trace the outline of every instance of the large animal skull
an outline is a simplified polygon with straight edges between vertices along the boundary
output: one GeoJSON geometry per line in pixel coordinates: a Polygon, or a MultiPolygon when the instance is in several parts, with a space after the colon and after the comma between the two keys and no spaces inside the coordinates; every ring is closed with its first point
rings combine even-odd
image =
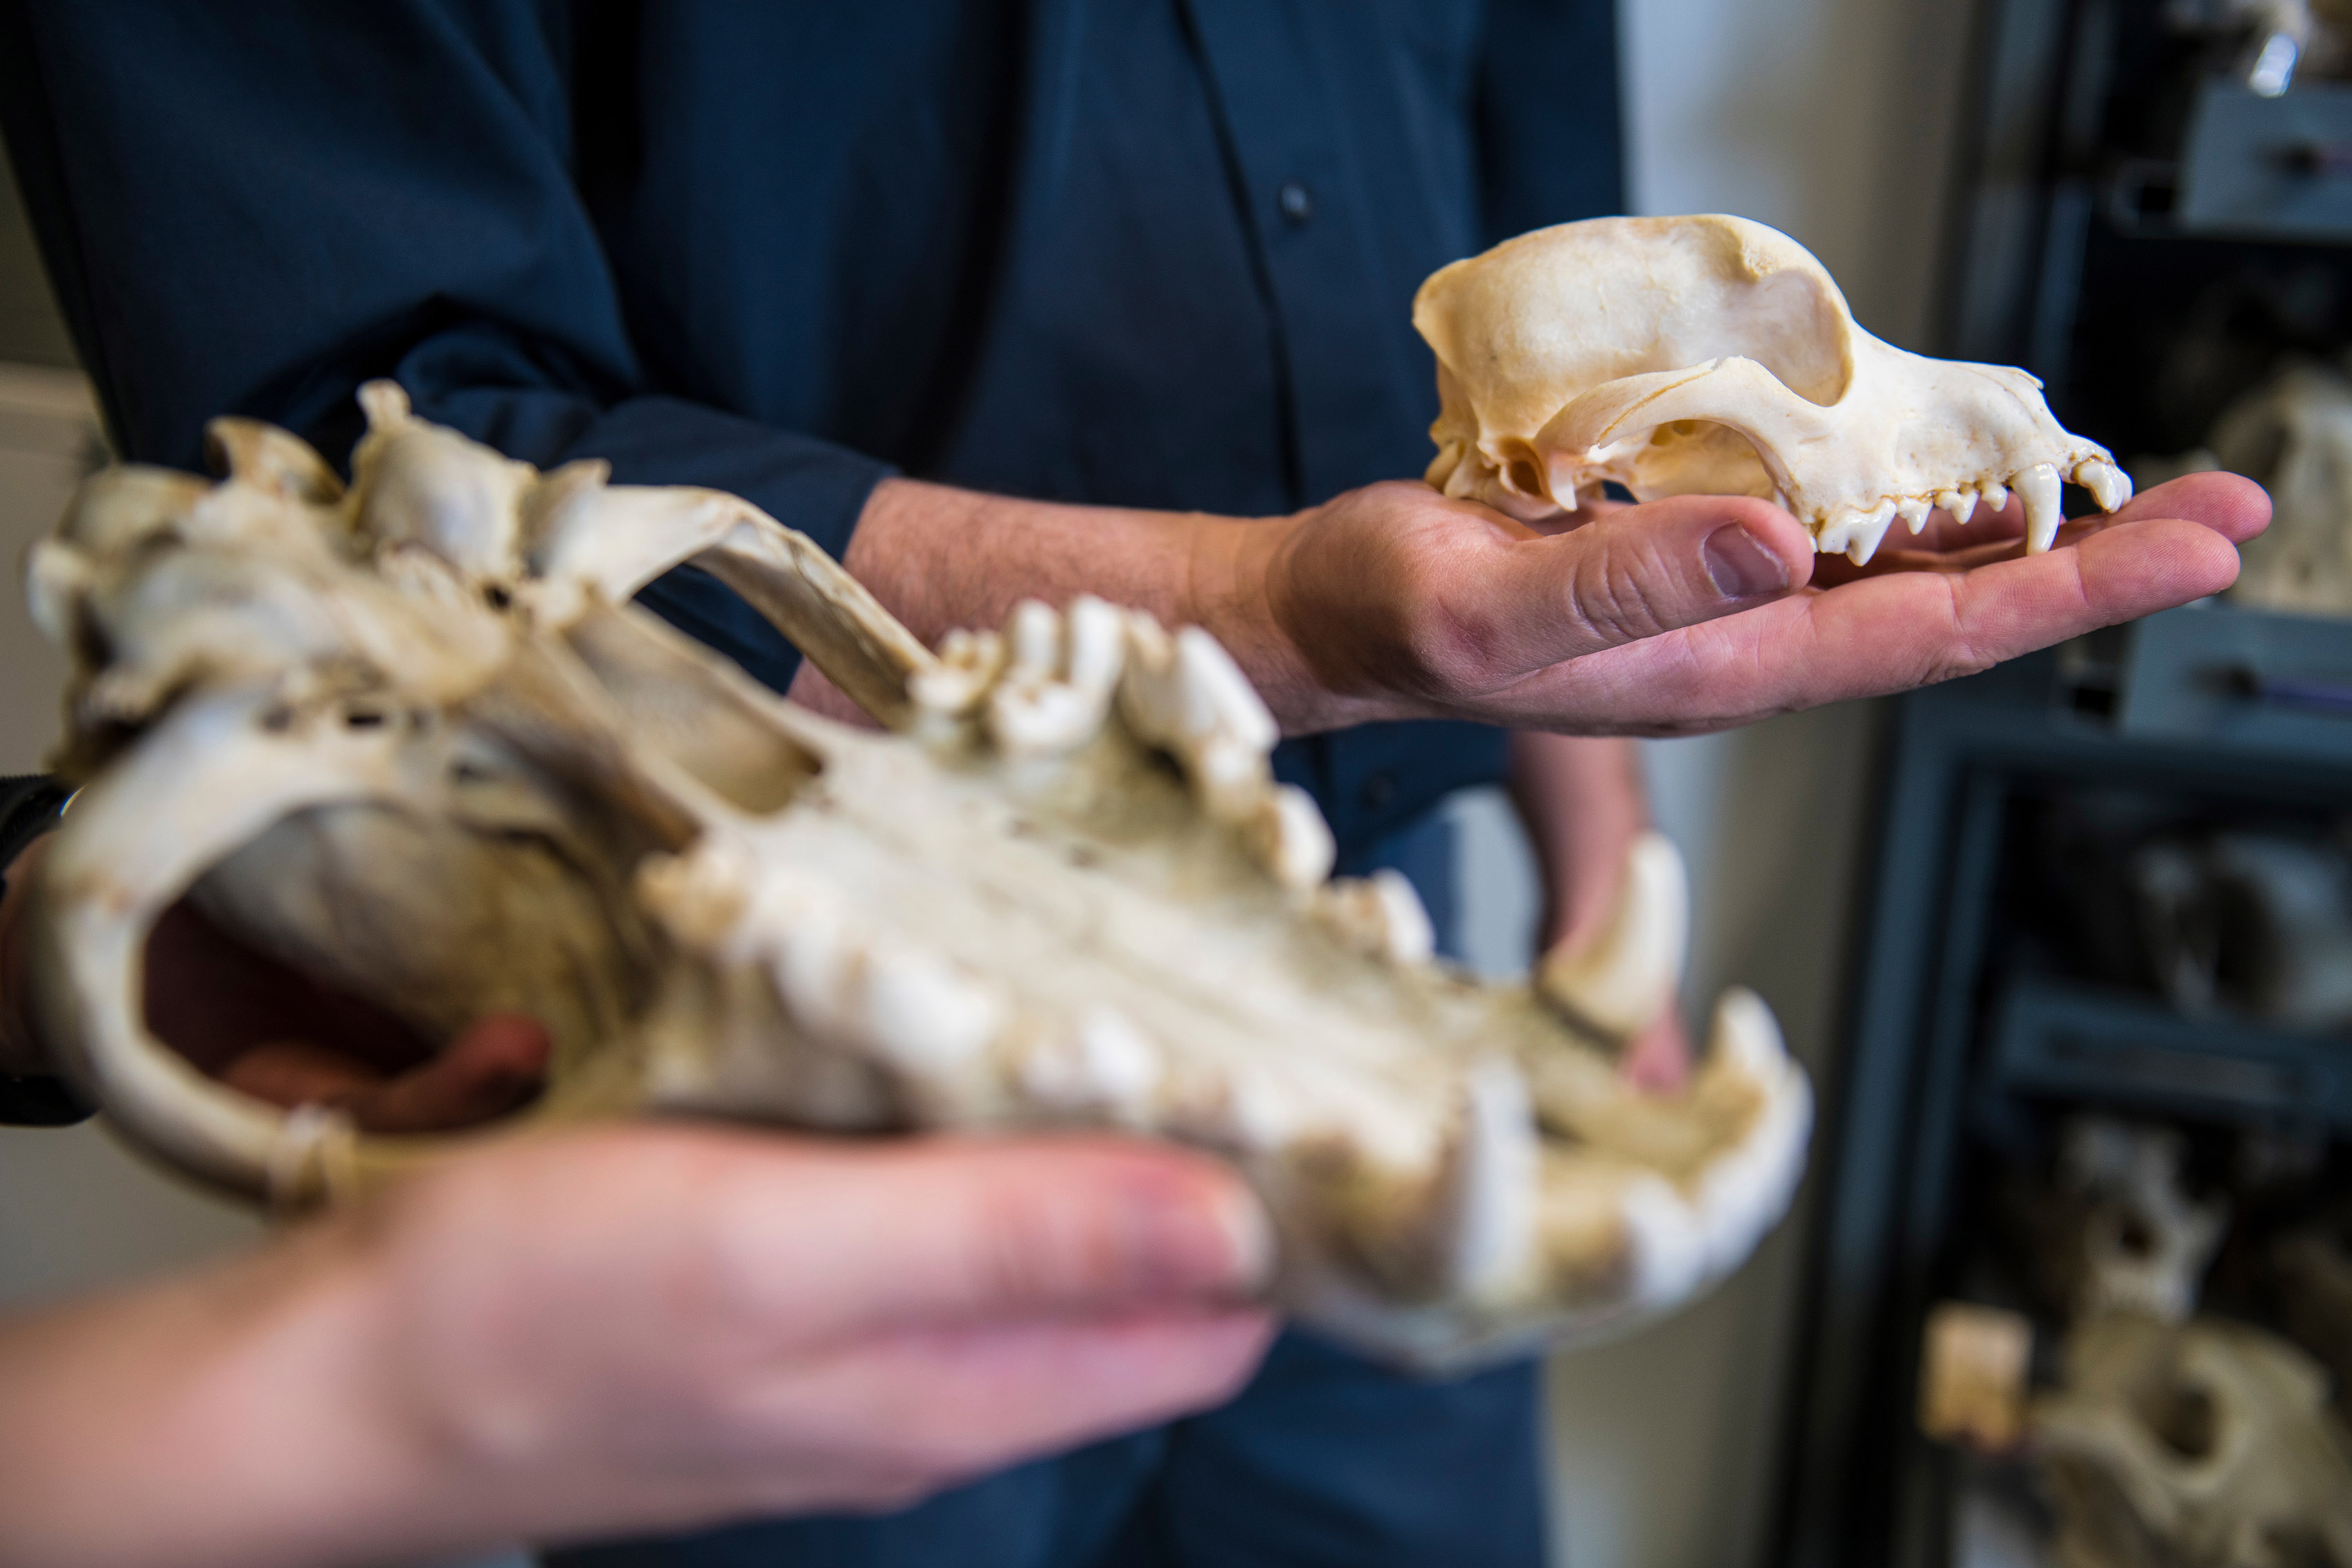
{"type": "Polygon", "coordinates": [[[1570,510],[1613,481],[1641,499],[1695,493],[1776,497],[1814,531],[1818,549],[1867,562],[1897,516],[1916,534],[1938,507],[1965,522],[1979,499],[1998,509],[2012,488],[2024,499],[2029,550],[2048,549],[2061,523],[2061,483],[2070,476],[2110,512],[2131,496],[2131,483],[2102,447],[2069,434],[2050,416],[2036,380],[2021,370],[1935,361],[1894,349],[1857,326],[1832,277],[1806,250],[1773,229],[1736,216],[1596,219],[1535,231],[1438,271],[1421,286],[1413,320],[1436,354],[1442,410],[1431,432],[1440,449],[1425,477],[1448,496],[1474,497],[1528,521],[1570,510]]]}
{"type": "Polygon", "coordinates": [[[32,994],[46,1042],[85,1091],[137,1140],[215,1183],[297,1202],[345,1193],[451,1142],[367,1136],[317,1106],[289,1113],[206,1079],[150,1034],[141,1006],[142,951],[157,916],[188,895],[240,938],[442,1039],[485,1013],[522,1010],[549,1026],[554,1061],[532,1123],[679,1108],[824,1129],[1105,1127],[1177,1138],[1228,1157],[1263,1195],[1283,1238],[1282,1300],[1302,1316],[1392,1358],[1429,1365],[1622,1324],[1681,1301],[1738,1263],[1785,1207],[1801,1166],[1810,1094],[1759,1000],[1734,991],[1718,1007],[1708,1058],[1686,1092],[1657,1099],[1623,1083],[1613,1053],[1669,1002],[1683,939],[1681,867],[1662,840],[1643,845],[1601,941],[1534,987],[1483,987],[1431,962],[1429,922],[1402,878],[1331,882],[1332,839],[1310,799],[1270,778],[1271,717],[1212,639],[1084,598],[927,652],[819,549],[739,500],[709,491],[610,486],[593,464],[541,474],[413,417],[396,386],[374,384],[351,493],[293,437],[238,421],[216,426],[226,483],[126,468],[96,476],[30,569],[37,613],[81,661],[71,695],[75,765],[94,773],[42,865],[32,994]],[[786,705],[627,602],[639,585],[684,560],[728,580],[895,735],[860,731],[786,705]]]}
{"type": "Polygon", "coordinates": [[[2251,1325],[2208,1318],[2174,1327],[2127,1312],[2089,1318],[2072,1332],[2065,1347],[2065,1387],[2035,1403],[2031,1431],[2061,1517],[2055,1558],[2061,1568],[2342,1568],[2352,1563],[2352,1438],[2326,1409],[2327,1375],[2294,1346],[2251,1325]]]}

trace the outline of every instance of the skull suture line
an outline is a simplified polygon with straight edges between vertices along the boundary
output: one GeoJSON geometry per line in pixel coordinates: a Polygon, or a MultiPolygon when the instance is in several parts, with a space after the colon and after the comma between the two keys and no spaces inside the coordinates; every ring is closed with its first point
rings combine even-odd
{"type": "Polygon", "coordinates": [[[412,416],[398,387],[373,383],[351,491],[299,440],[244,421],[215,425],[223,484],[131,468],[94,477],[30,567],[36,614],[77,656],[69,763],[91,778],[37,879],[32,1001],[51,1053],[127,1133],[214,1182],[299,1203],[358,1187],[451,1141],[369,1136],[314,1108],[289,1114],[210,1081],[150,1035],[141,1006],[142,952],[155,919],[185,894],[243,941],[400,1015],[434,1040],[491,1011],[529,1012],[553,1038],[550,1082],[530,1123],[681,1108],[823,1129],[1119,1127],[1182,1140],[1228,1157],[1264,1197],[1282,1238],[1281,1301],[1300,1316],[1392,1359],[1431,1366],[1616,1327],[1680,1302],[1739,1263],[1785,1207],[1801,1166],[1811,1098],[1761,1002],[1737,991],[1718,1004],[1708,1057],[1685,1092],[1658,1099],[1622,1083],[1614,1053],[1671,1002],[1685,933],[1681,864],[1663,840],[1640,847],[1603,936],[1532,986],[1483,987],[1431,963],[1429,922],[1402,878],[1331,882],[1332,839],[1309,799],[1271,779],[1272,718],[1215,642],[1086,598],[927,651],[810,541],[719,493],[608,486],[600,464],[540,473],[412,416]],[[688,560],[731,584],[894,735],[849,728],[783,703],[628,602],[638,586],[688,560]]]}
{"type": "Polygon", "coordinates": [[[1803,247],[1765,225],[1728,216],[1597,219],[1532,232],[1433,274],[1416,295],[1413,322],[1436,353],[1442,411],[1431,432],[1440,449],[1425,477],[1448,496],[1473,497],[1528,521],[1570,510],[1612,481],[1643,500],[1690,493],[1776,497],[1814,532],[1818,549],[1867,562],[1898,515],[1916,534],[1938,507],[1965,522],[1979,500],[1999,509],[2013,488],[2024,500],[2029,550],[2048,549],[2061,524],[2061,483],[2070,476],[2110,512],[2131,496],[2131,483],[2104,448],[2065,432],[2049,413],[2034,378],[2016,369],[1933,361],[1892,348],[1857,326],[1832,278],[1803,247]]]}

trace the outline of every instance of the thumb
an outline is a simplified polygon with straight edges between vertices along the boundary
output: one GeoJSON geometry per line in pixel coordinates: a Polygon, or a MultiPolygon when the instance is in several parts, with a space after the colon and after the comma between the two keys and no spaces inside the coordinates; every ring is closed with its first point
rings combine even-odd
{"type": "Polygon", "coordinates": [[[1514,540],[1504,550],[1488,612],[1489,646],[1514,675],[1762,605],[1802,588],[1811,576],[1815,553],[1811,535],[1791,515],[1765,501],[1743,497],[1687,496],[1620,508],[1563,534],[1514,540]]]}
{"type": "Polygon", "coordinates": [[[772,1248],[749,1237],[737,1257],[768,1257],[773,1291],[802,1313],[829,1308],[843,1326],[1066,1315],[1135,1306],[1237,1301],[1262,1291],[1274,1263],[1273,1230],[1256,1199],[1226,1166],[1188,1151],[1124,1140],[1092,1137],[1012,1141],[950,1140],[798,1155],[781,1194],[749,1210],[751,1227],[772,1226],[772,1248]]]}

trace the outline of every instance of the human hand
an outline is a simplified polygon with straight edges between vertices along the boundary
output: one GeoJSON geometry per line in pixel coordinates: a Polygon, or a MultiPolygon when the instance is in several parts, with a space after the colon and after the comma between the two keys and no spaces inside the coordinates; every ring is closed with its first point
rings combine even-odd
{"type": "Polygon", "coordinates": [[[1620,509],[1557,530],[1528,528],[1489,508],[1402,482],[1371,486],[1265,528],[1246,547],[1263,590],[1263,619],[1279,636],[1254,654],[1270,701],[1292,729],[1399,716],[1465,716],[1519,727],[1595,733],[1680,734],[1721,728],[1831,701],[1894,692],[1973,672],[2084,632],[2216,593],[2236,579],[2236,546],[2263,529],[2269,503],[2257,486],[2231,476],[2203,473],[2156,487],[2109,517],[2069,523],[2051,552],[2025,555],[2020,504],[1960,527],[1940,515],[1918,540],[1894,538],[1868,569],[1816,555],[1804,528],[1780,508],[1748,497],[1681,497],[1620,509]]]}
{"type": "Polygon", "coordinates": [[[215,1271],[0,1327],[0,1565],[331,1565],[462,1553],[511,1542],[680,1529],[752,1513],[895,1507],[973,1474],[1223,1400],[1253,1368],[1271,1333],[1267,1314],[1249,1304],[1272,1260],[1265,1219],[1243,1186],[1215,1162],[1174,1149],[1105,1139],[840,1144],[733,1131],[642,1124],[562,1135],[524,1135],[448,1159],[354,1209],[322,1218],[215,1271]]]}

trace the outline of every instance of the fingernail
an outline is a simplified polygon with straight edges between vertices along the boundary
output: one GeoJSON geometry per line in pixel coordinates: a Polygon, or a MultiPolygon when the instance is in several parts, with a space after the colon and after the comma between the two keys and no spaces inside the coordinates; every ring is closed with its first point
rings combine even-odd
{"type": "Polygon", "coordinates": [[[1782,560],[1736,523],[1718,528],[1702,543],[1704,567],[1717,591],[1727,599],[1737,600],[1785,591],[1790,579],[1782,560]]]}
{"type": "Polygon", "coordinates": [[[1153,1204],[1149,1226],[1148,1272],[1158,1275],[1155,1284],[1178,1290],[1208,1291],[1243,1300],[1260,1294],[1271,1281],[1276,1259],[1276,1240],[1272,1224],[1256,1196],[1237,1183],[1220,1191],[1213,1198],[1153,1204]]]}

